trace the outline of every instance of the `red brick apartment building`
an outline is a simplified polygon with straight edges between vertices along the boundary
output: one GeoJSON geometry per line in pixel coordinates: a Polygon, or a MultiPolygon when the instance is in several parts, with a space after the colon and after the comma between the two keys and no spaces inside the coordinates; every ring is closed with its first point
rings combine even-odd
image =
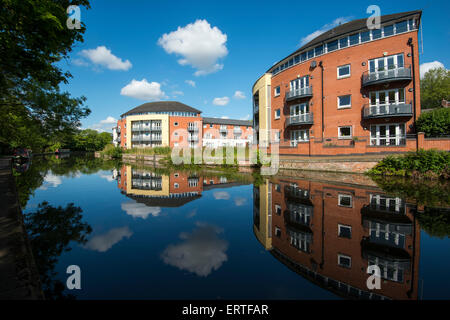
{"type": "Polygon", "coordinates": [[[268,141],[268,129],[278,129],[280,134],[272,136],[272,140],[280,141],[280,155],[324,155],[404,152],[424,148],[438,147],[450,150],[450,140],[440,144],[424,138],[415,131],[415,122],[421,113],[420,94],[418,30],[422,11],[407,12],[382,16],[380,29],[368,30],[365,19],[355,20],[338,26],[320,35],[271,67],[253,86],[254,128],[258,142],[268,141]]]}
{"type": "Polygon", "coordinates": [[[235,146],[244,146],[253,142],[253,135],[252,122],[240,120],[211,118],[202,118],[201,111],[176,101],[160,101],[143,104],[121,115],[121,118],[113,129],[113,140],[115,145],[119,145],[123,148],[143,148],[159,146],[168,146],[172,147],[181,146],[199,147],[204,146],[209,146],[213,147],[230,145],[235,146]]]}
{"type": "Polygon", "coordinates": [[[288,178],[271,179],[267,184],[255,189],[256,197],[254,218],[254,230],[260,242],[264,243],[263,232],[270,236],[270,244],[265,246],[273,256],[292,270],[310,281],[344,298],[369,299],[397,299],[406,300],[418,298],[420,242],[420,229],[415,217],[416,205],[408,203],[403,199],[389,196],[379,189],[372,187],[353,187],[288,178]],[[370,264],[380,266],[381,276],[381,289],[369,290],[366,284],[369,275],[366,270],[370,264]],[[267,224],[263,222],[270,219],[267,224]]]}

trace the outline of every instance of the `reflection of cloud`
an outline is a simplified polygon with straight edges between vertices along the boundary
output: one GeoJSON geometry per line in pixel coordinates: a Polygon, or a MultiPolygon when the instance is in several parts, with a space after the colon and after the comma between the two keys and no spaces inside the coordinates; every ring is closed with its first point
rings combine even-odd
{"type": "Polygon", "coordinates": [[[197,213],[197,209],[194,209],[187,214],[187,218],[191,218],[195,216],[197,213]]]}
{"type": "Polygon", "coordinates": [[[214,192],[213,195],[216,200],[229,200],[230,198],[230,194],[228,192],[222,191],[216,191],[218,192],[214,192]]]}
{"type": "Polygon", "coordinates": [[[62,180],[60,176],[57,176],[55,175],[51,172],[50,172],[45,176],[44,181],[41,187],[38,188],[41,190],[46,190],[50,187],[56,188],[57,187],[61,184],[62,184],[62,180]]]}
{"type": "Polygon", "coordinates": [[[107,180],[109,182],[113,182],[115,181],[114,178],[113,178],[111,173],[108,174],[104,173],[100,173],[98,174],[99,176],[100,177],[107,180]]]}
{"type": "Polygon", "coordinates": [[[246,198],[240,197],[235,197],[234,200],[235,205],[238,206],[243,206],[246,202],[246,198]]]}
{"type": "Polygon", "coordinates": [[[198,222],[196,224],[197,228],[191,233],[182,233],[178,236],[184,241],[175,245],[169,245],[164,251],[161,256],[165,263],[176,267],[182,270],[186,270],[195,274],[206,277],[214,270],[218,270],[227,259],[226,251],[228,247],[228,242],[216,236],[224,231],[216,226],[198,222]]]}
{"type": "Polygon", "coordinates": [[[129,229],[128,227],[124,227],[120,228],[115,228],[108,231],[107,233],[93,237],[86,243],[85,248],[96,251],[101,252],[105,252],[109,250],[112,246],[119,242],[124,238],[130,238],[133,233],[129,229]]]}
{"type": "Polygon", "coordinates": [[[161,208],[159,207],[153,207],[145,206],[147,205],[141,203],[137,203],[133,201],[129,201],[131,202],[122,203],[121,206],[122,210],[124,210],[127,214],[132,216],[136,218],[140,218],[145,219],[150,215],[154,216],[154,217],[158,216],[161,212],[161,208]]]}

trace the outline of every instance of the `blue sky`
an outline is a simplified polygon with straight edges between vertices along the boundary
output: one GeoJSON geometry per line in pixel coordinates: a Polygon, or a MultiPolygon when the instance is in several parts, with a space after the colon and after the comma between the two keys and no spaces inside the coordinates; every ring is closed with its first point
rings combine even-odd
{"type": "Polygon", "coordinates": [[[424,10],[422,18],[424,45],[424,53],[420,55],[420,64],[434,62],[427,67],[443,64],[447,69],[450,64],[449,51],[450,28],[448,22],[450,2],[445,0],[429,1],[422,0],[400,1],[321,1],[300,1],[282,2],[242,0],[215,1],[91,0],[91,10],[81,10],[81,19],[86,25],[85,42],[75,46],[69,60],[61,62],[61,66],[74,74],[69,84],[62,87],[74,96],[86,96],[88,105],[92,111],[91,115],[83,121],[83,127],[109,131],[113,121],[129,109],[151,100],[176,100],[201,110],[204,116],[250,119],[251,111],[251,88],[256,79],[274,63],[297,49],[304,39],[315,32],[331,28],[335,22],[367,17],[366,8],[373,3],[380,7],[382,15],[419,9],[424,10]]]}

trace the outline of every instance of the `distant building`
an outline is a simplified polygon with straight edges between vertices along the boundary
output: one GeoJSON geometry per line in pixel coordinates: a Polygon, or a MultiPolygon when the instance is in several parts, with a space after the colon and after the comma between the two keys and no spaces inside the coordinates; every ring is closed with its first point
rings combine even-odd
{"type": "Polygon", "coordinates": [[[206,146],[214,147],[231,145],[232,146],[244,146],[253,142],[253,126],[251,121],[245,121],[228,119],[206,118],[201,118],[201,111],[176,101],[160,101],[143,104],[121,115],[121,118],[113,129],[113,140],[115,145],[125,148],[141,148],[161,146],[168,146],[172,147],[181,146],[197,147],[206,146]]]}

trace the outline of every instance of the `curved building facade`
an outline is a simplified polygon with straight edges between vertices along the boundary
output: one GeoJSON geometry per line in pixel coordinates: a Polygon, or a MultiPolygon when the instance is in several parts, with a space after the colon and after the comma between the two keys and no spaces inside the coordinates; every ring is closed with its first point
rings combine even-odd
{"type": "MultiPolygon", "coordinates": [[[[421,10],[403,13],[381,16],[381,29],[368,29],[365,19],[355,20],[341,25],[322,34],[271,67],[265,74],[270,74],[270,107],[266,113],[253,111],[260,124],[266,116],[270,118],[269,128],[279,130],[279,135],[275,134],[275,139],[280,141],[280,155],[316,155],[359,154],[393,152],[402,152],[416,149],[418,140],[415,130],[415,121],[420,114],[420,99],[418,33],[421,15],[421,10]]],[[[258,87],[261,78],[254,84],[258,87]]]]}

